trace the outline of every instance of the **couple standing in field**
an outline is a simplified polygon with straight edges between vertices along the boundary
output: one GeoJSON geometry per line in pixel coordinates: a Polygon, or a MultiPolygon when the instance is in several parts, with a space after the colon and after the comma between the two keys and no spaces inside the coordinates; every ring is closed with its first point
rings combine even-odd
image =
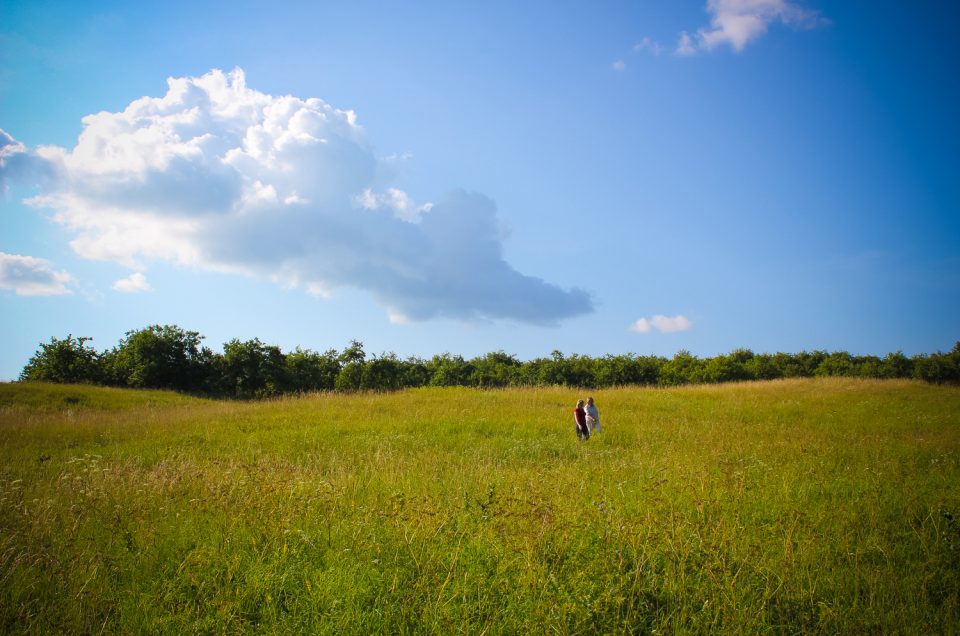
{"type": "Polygon", "coordinates": [[[578,439],[587,440],[590,438],[591,432],[600,432],[601,428],[599,420],[599,413],[594,401],[593,397],[588,397],[586,405],[582,399],[578,401],[574,410],[576,430],[578,439]]]}

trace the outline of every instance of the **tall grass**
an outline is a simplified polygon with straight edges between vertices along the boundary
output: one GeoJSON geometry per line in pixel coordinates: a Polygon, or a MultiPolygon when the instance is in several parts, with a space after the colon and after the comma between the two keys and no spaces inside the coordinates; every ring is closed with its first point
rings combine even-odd
{"type": "Polygon", "coordinates": [[[209,402],[158,392],[135,393],[83,387],[0,385],[0,630],[37,633],[146,632],[470,633],[841,632],[957,633],[960,619],[960,389],[902,381],[825,379],[663,389],[597,390],[604,432],[578,444],[571,419],[576,395],[565,389],[510,390],[420,389],[393,394],[319,395],[257,403],[209,402]]]}

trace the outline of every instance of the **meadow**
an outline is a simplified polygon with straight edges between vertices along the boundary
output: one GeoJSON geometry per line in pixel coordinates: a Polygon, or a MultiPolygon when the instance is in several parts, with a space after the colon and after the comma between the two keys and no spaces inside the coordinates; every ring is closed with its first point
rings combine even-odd
{"type": "Polygon", "coordinates": [[[209,401],[166,392],[25,383],[0,385],[0,631],[7,633],[717,633],[960,633],[960,389],[905,380],[822,378],[671,388],[620,388],[595,391],[604,430],[584,444],[576,440],[570,411],[584,392],[566,388],[508,389],[420,388],[393,393],[315,394],[257,402],[209,401]]]}

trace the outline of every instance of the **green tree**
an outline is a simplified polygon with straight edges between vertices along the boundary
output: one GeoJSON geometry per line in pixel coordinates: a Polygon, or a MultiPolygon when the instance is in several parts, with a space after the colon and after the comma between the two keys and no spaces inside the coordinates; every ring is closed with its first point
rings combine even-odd
{"type": "Polygon", "coordinates": [[[868,355],[863,356],[854,356],[852,361],[853,363],[853,374],[858,377],[873,378],[880,378],[884,377],[883,361],[876,356],[868,355]]]}
{"type": "Polygon", "coordinates": [[[567,361],[563,353],[558,350],[553,350],[549,359],[545,358],[541,358],[534,361],[533,369],[536,370],[535,384],[543,386],[559,386],[567,384],[567,361]]]}
{"type": "Polygon", "coordinates": [[[341,368],[334,383],[337,391],[353,391],[360,390],[362,386],[366,356],[362,342],[353,339],[338,357],[341,368]]]}
{"type": "Polygon", "coordinates": [[[939,352],[928,355],[921,355],[914,358],[914,375],[919,379],[938,384],[947,383],[960,383],[960,342],[957,342],[951,352],[946,354],[939,352]]]}
{"type": "Polygon", "coordinates": [[[105,364],[112,383],[127,386],[141,388],[173,389],[184,391],[202,390],[211,354],[210,350],[201,348],[200,344],[203,338],[197,331],[186,331],[175,325],[152,325],[144,329],[127,332],[125,338],[110,352],[105,356],[105,364]]]}
{"type": "Polygon", "coordinates": [[[348,362],[342,366],[335,380],[335,389],[338,391],[356,391],[361,389],[365,364],[364,362],[348,362]]]}
{"type": "Polygon", "coordinates": [[[842,377],[855,375],[855,367],[853,357],[846,351],[832,352],[822,360],[815,371],[815,375],[820,376],[833,376],[842,377]]]}
{"type": "Polygon", "coordinates": [[[375,356],[365,363],[362,374],[360,388],[366,390],[388,391],[403,388],[403,364],[394,353],[386,353],[379,356],[375,356]]]}
{"type": "Polygon", "coordinates": [[[419,357],[411,356],[404,361],[402,367],[402,385],[405,387],[417,387],[426,386],[430,381],[430,373],[427,367],[427,363],[419,357]]]}
{"type": "Polygon", "coordinates": [[[830,355],[826,351],[818,350],[811,352],[802,351],[798,354],[792,356],[792,365],[796,371],[796,375],[791,375],[787,377],[814,377],[822,363],[828,359],[830,355]]]}
{"type": "Polygon", "coordinates": [[[19,377],[20,381],[42,381],[60,383],[100,383],[103,378],[100,355],[92,348],[85,345],[93,338],[85,337],[74,338],[70,333],[65,339],[58,339],[53,336],[48,344],[40,343],[39,348],[24,367],[19,377]]]}
{"type": "Polygon", "coordinates": [[[778,354],[775,356],[768,354],[756,354],[748,361],[744,363],[744,367],[749,375],[751,379],[764,380],[770,380],[785,377],[784,368],[779,365],[777,356],[782,356],[786,354],[778,354]]]}
{"type": "Polygon", "coordinates": [[[660,385],[671,386],[703,381],[703,362],[686,350],[680,350],[669,360],[662,365],[659,380],[660,385]]]}
{"type": "Polygon", "coordinates": [[[473,368],[462,356],[446,353],[434,356],[427,365],[431,375],[430,386],[469,386],[473,368]]]}
{"type": "Polygon", "coordinates": [[[574,354],[565,360],[562,373],[565,385],[577,387],[591,387],[596,385],[594,370],[594,361],[590,356],[577,354],[574,354]]]}
{"type": "Polygon", "coordinates": [[[882,377],[891,378],[908,378],[913,376],[913,361],[898,350],[896,353],[888,353],[884,359],[882,364],[881,373],[882,377]]]}
{"type": "Polygon", "coordinates": [[[594,377],[597,386],[655,385],[658,381],[660,370],[664,360],[655,356],[635,356],[631,354],[624,355],[607,355],[594,361],[594,377]]]}
{"type": "Polygon", "coordinates": [[[519,376],[520,362],[516,357],[501,351],[488,353],[481,357],[474,358],[469,364],[474,368],[470,378],[470,384],[479,387],[505,387],[515,384],[519,376]]]}
{"type": "Polygon", "coordinates": [[[360,363],[364,363],[366,356],[362,342],[352,339],[350,343],[339,356],[339,360],[341,364],[360,363]]]}
{"type": "Polygon", "coordinates": [[[331,349],[322,354],[309,350],[303,350],[298,346],[294,351],[286,354],[285,358],[287,383],[290,390],[300,392],[334,390],[337,376],[340,371],[340,364],[336,350],[331,349]]]}
{"type": "Polygon", "coordinates": [[[258,338],[242,342],[235,338],[224,345],[224,353],[221,360],[223,382],[226,389],[233,396],[242,398],[265,397],[279,394],[288,388],[285,357],[279,347],[262,343],[258,338]]]}
{"type": "Polygon", "coordinates": [[[741,381],[750,379],[750,375],[743,362],[732,355],[719,355],[703,361],[702,370],[699,377],[700,381],[717,383],[741,381]]]}

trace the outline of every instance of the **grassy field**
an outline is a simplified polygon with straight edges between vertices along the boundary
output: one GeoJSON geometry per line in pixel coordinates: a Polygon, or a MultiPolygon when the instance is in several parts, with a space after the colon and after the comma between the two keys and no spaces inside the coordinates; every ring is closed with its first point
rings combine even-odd
{"type": "Polygon", "coordinates": [[[960,633],[960,389],[909,382],[825,379],[663,389],[620,389],[595,392],[605,430],[585,444],[576,442],[571,413],[578,392],[562,388],[494,391],[423,389],[383,395],[320,395],[255,403],[205,401],[166,393],[48,385],[0,385],[0,631],[40,633],[674,633],[960,633]]]}

